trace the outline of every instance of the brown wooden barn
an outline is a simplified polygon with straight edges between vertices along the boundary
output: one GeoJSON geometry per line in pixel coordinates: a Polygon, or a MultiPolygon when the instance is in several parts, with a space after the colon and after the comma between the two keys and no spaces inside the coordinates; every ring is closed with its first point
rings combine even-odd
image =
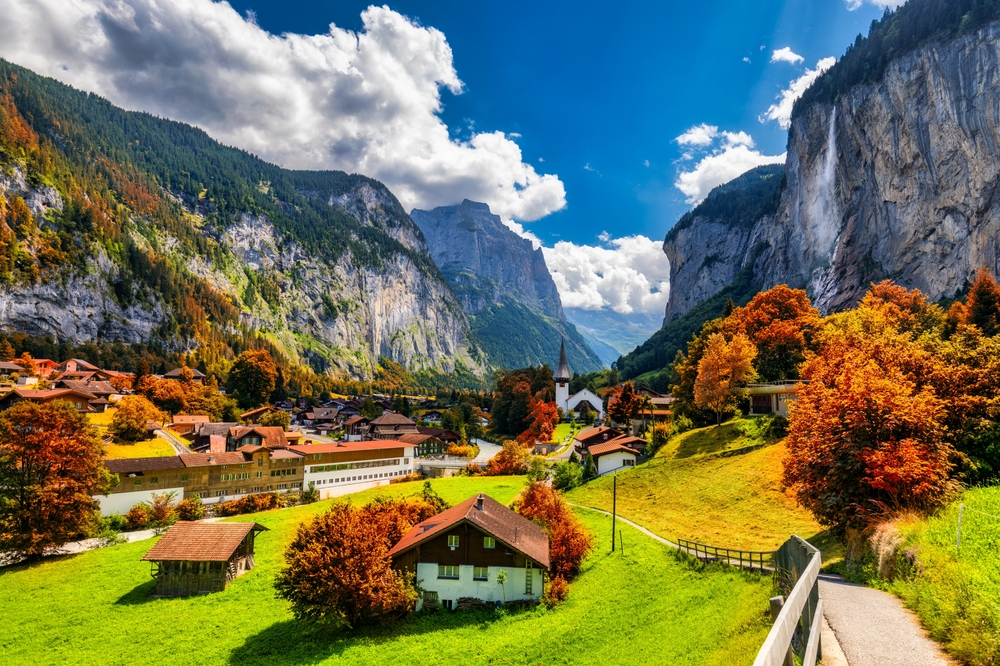
{"type": "Polygon", "coordinates": [[[163,597],[186,596],[220,591],[224,590],[230,581],[253,568],[254,564],[254,542],[256,534],[268,528],[253,522],[223,523],[210,523],[178,521],[167,532],[141,559],[153,562],[151,575],[157,580],[155,596],[163,597]]]}

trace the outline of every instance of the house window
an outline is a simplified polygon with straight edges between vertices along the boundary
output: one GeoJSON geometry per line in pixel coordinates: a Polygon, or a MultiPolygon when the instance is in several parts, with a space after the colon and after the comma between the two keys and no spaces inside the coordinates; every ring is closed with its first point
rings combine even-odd
{"type": "Polygon", "coordinates": [[[449,548],[457,548],[459,545],[459,535],[448,535],[448,544],[449,548]]]}
{"type": "Polygon", "coordinates": [[[216,497],[221,497],[225,496],[225,491],[224,490],[220,490],[216,491],[216,497]]]}
{"type": "Polygon", "coordinates": [[[438,568],[438,579],[459,579],[459,570],[457,566],[439,565],[438,568]]]}
{"type": "Polygon", "coordinates": [[[312,459],[315,460],[321,460],[322,458],[322,454],[312,454],[312,459]]]}
{"type": "Polygon", "coordinates": [[[142,480],[138,478],[135,478],[134,481],[134,486],[141,486],[142,484],[142,480]]]}
{"type": "Polygon", "coordinates": [[[151,477],[150,479],[150,483],[153,484],[159,483],[158,482],[158,477],[151,477]]]}
{"type": "Polygon", "coordinates": [[[257,493],[261,492],[261,488],[260,486],[256,486],[251,489],[253,493],[257,493]]]}
{"type": "Polygon", "coordinates": [[[450,611],[453,610],[453,600],[442,600],[441,602],[444,608],[450,611]]]}
{"type": "Polygon", "coordinates": [[[181,475],[181,481],[184,482],[188,481],[189,480],[189,476],[188,474],[185,474],[181,475]]]}
{"type": "Polygon", "coordinates": [[[474,567],[473,580],[482,581],[488,581],[488,567],[480,567],[476,566],[478,567],[474,567]]]}
{"type": "Polygon", "coordinates": [[[261,456],[257,458],[257,465],[259,466],[263,466],[264,458],[265,457],[261,456]]]}
{"type": "Polygon", "coordinates": [[[485,536],[484,539],[484,543],[483,545],[485,549],[495,549],[495,537],[485,536]]]}
{"type": "Polygon", "coordinates": [[[262,478],[262,472],[260,471],[259,470],[256,474],[256,478],[262,478]]]}

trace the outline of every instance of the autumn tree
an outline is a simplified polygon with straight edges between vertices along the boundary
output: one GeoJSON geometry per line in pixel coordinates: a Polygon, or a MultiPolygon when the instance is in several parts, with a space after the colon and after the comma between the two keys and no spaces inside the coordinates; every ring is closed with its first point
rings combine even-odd
{"type": "Polygon", "coordinates": [[[990,273],[985,269],[980,269],[976,280],[971,287],[965,303],[965,315],[963,323],[975,325],[987,336],[994,336],[1000,329],[1000,287],[990,273]]]}
{"type": "Polygon", "coordinates": [[[744,385],[754,377],[753,362],[757,351],[746,335],[737,333],[730,342],[719,332],[709,338],[707,347],[699,363],[697,377],[694,387],[694,400],[696,405],[714,411],[717,418],[717,424],[721,424],[722,414],[735,406],[737,400],[744,392],[744,385]]]}
{"type": "Polygon", "coordinates": [[[513,475],[524,474],[527,470],[530,454],[528,449],[516,440],[504,440],[501,450],[488,461],[485,474],[492,476],[513,475]]]}
{"type": "Polygon", "coordinates": [[[434,508],[420,500],[383,500],[358,509],[346,503],[334,505],[330,510],[307,523],[302,523],[285,553],[285,566],[274,581],[278,596],[289,601],[296,617],[327,621],[351,627],[385,622],[412,610],[418,597],[411,575],[393,569],[388,554],[394,544],[415,524],[436,514],[434,508]]]}
{"type": "Polygon", "coordinates": [[[723,326],[729,335],[744,334],[757,350],[753,365],[756,372],[763,380],[772,381],[790,378],[798,378],[798,367],[803,362],[810,344],[813,332],[820,322],[819,312],[811,304],[805,290],[790,288],[786,285],[778,285],[753,297],[744,307],[734,308],[725,319],[723,326]]]}
{"type": "Polygon", "coordinates": [[[554,400],[554,384],[552,370],[546,365],[535,368],[526,368],[500,373],[497,378],[493,396],[492,419],[491,424],[494,431],[501,434],[516,436],[528,428],[532,420],[532,401],[550,402],[554,400]]]}
{"type": "Polygon", "coordinates": [[[10,362],[14,359],[15,351],[12,345],[8,340],[5,339],[0,342],[0,361],[6,362],[10,362]]]}
{"type": "Polygon", "coordinates": [[[579,574],[582,560],[592,550],[593,542],[592,537],[574,515],[558,491],[543,482],[539,481],[530,484],[516,501],[514,507],[517,512],[542,526],[549,535],[550,574],[555,579],[571,580],[579,574]]]}
{"type": "Polygon", "coordinates": [[[36,371],[33,359],[29,352],[25,351],[14,363],[24,368],[24,374],[28,376],[36,376],[36,371]]]}
{"type": "Polygon", "coordinates": [[[147,423],[152,422],[160,424],[168,417],[143,395],[129,395],[122,398],[118,403],[113,415],[109,431],[117,440],[125,442],[135,442],[147,437],[147,423]]]}
{"type": "Polygon", "coordinates": [[[291,423],[291,416],[289,413],[282,410],[278,410],[268,412],[262,415],[259,420],[260,425],[267,426],[281,427],[282,429],[287,431],[291,423]]]}
{"type": "Polygon", "coordinates": [[[103,450],[99,439],[84,417],[69,403],[60,401],[44,404],[22,401],[0,414],[0,551],[8,551],[31,558],[41,557],[47,550],[84,535],[96,517],[98,504],[92,496],[106,493],[110,489],[111,480],[102,463],[103,450]]]}
{"type": "Polygon", "coordinates": [[[529,426],[517,438],[523,444],[532,444],[537,441],[545,443],[550,441],[559,419],[558,408],[554,402],[543,402],[533,401],[531,408],[531,418],[529,426]]]}
{"type": "Polygon", "coordinates": [[[276,368],[269,352],[265,348],[256,350],[246,350],[239,355],[230,370],[228,378],[228,386],[230,390],[236,397],[240,407],[249,408],[257,407],[267,403],[270,396],[274,389],[277,376],[276,368]]]}
{"type": "Polygon", "coordinates": [[[636,390],[634,385],[631,381],[627,381],[612,390],[611,394],[608,398],[608,415],[611,421],[617,424],[625,426],[630,425],[632,420],[638,413],[643,403],[643,397],[636,390]]]}

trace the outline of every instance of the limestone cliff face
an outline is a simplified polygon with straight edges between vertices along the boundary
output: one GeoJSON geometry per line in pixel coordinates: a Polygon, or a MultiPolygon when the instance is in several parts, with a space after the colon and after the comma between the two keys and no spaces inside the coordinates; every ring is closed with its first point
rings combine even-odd
{"type": "Polygon", "coordinates": [[[746,266],[760,289],[783,283],[805,288],[824,313],[851,306],[865,293],[870,282],[888,278],[926,293],[932,300],[952,295],[982,266],[1000,272],[1000,76],[1000,21],[953,40],[930,43],[891,62],[880,82],[852,88],[832,105],[813,105],[800,110],[792,120],[786,166],[787,182],[777,212],[746,226],[726,226],[704,218],[667,238],[664,249],[672,264],[671,296],[666,318],[674,318],[718,291],[746,266]]]}

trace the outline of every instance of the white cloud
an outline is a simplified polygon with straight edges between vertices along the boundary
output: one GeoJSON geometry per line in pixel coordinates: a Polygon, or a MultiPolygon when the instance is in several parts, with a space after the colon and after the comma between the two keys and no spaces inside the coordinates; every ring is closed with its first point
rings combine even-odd
{"type": "Polygon", "coordinates": [[[674,185],[686,195],[686,202],[693,205],[700,204],[712,189],[741,175],[752,168],[766,164],[783,163],[787,154],[773,156],[765,155],[749,146],[738,143],[738,145],[727,145],[700,160],[691,171],[680,172],[674,185]]]}
{"type": "Polygon", "coordinates": [[[881,8],[886,8],[895,9],[904,4],[905,4],[906,0],[846,0],[847,7],[850,12],[858,9],[866,2],[881,8]]]}
{"type": "Polygon", "coordinates": [[[803,56],[796,54],[788,47],[784,47],[773,51],[770,62],[784,62],[792,64],[797,64],[804,61],[803,56]]]}
{"type": "Polygon", "coordinates": [[[789,87],[781,92],[777,97],[779,101],[771,106],[758,118],[762,123],[775,119],[783,129],[788,129],[790,125],[790,120],[794,103],[808,89],[811,84],[837,62],[835,57],[827,57],[818,61],[815,69],[807,69],[803,75],[789,83],[789,87]]]}
{"type": "Polygon", "coordinates": [[[621,314],[642,313],[649,314],[660,313],[664,310],[669,293],[669,262],[662,250],[662,243],[642,236],[631,236],[608,240],[609,247],[587,246],[565,241],[558,242],[552,247],[543,247],[545,259],[560,294],[564,307],[592,310],[610,308],[621,314]]]}
{"type": "Polygon", "coordinates": [[[703,124],[692,127],[674,140],[681,145],[700,146],[709,146],[719,134],[719,127],[703,124]]]}
{"type": "Polygon", "coordinates": [[[223,2],[208,0],[0,0],[4,17],[0,24],[0,56],[84,90],[96,92],[117,104],[198,125],[223,142],[249,150],[289,168],[310,169],[334,168],[363,173],[385,182],[406,207],[432,208],[467,198],[486,202],[499,214],[524,220],[536,219],[565,207],[565,189],[558,176],[540,173],[524,162],[519,146],[503,132],[476,132],[467,140],[453,140],[441,118],[441,87],[460,95],[463,85],[454,67],[452,52],[443,32],[416,23],[386,7],[370,7],[361,14],[363,29],[355,32],[331,25],[328,34],[270,34],[223,2]]]}
{"type": "Polygon", "coordinates": [[[595,170],[589,163],[586,163],[583,168],[587,171],[592,172],[596,171],[595,170]]]}
{"type": "Polygon", "coordinates": [[[644,166],[648,168],[650,165],[650,161],[647,159],[643,161],[644,166]]]}
{"type": "Polygon", "coordinates": [[[536,234],[528,230],[520,223],[509,218],[500,217],[503,224],[516,234],[532,242],[533,249],[539,249],[543,244],[536,234]]]}
{"type": "Polygon", "coordinates": [[[742,61],[746,63],[751,63],[751,62],[750,58],[745,56],[746,57],[743,57],[742,61]]]}
{"type": "Polygon", "coordinates": [[[605,243],[610,241],[612,237],[611,237],[610,233],[605,230],[601,232],[598,236],[599,241],[605,242],[605,243]]]}

